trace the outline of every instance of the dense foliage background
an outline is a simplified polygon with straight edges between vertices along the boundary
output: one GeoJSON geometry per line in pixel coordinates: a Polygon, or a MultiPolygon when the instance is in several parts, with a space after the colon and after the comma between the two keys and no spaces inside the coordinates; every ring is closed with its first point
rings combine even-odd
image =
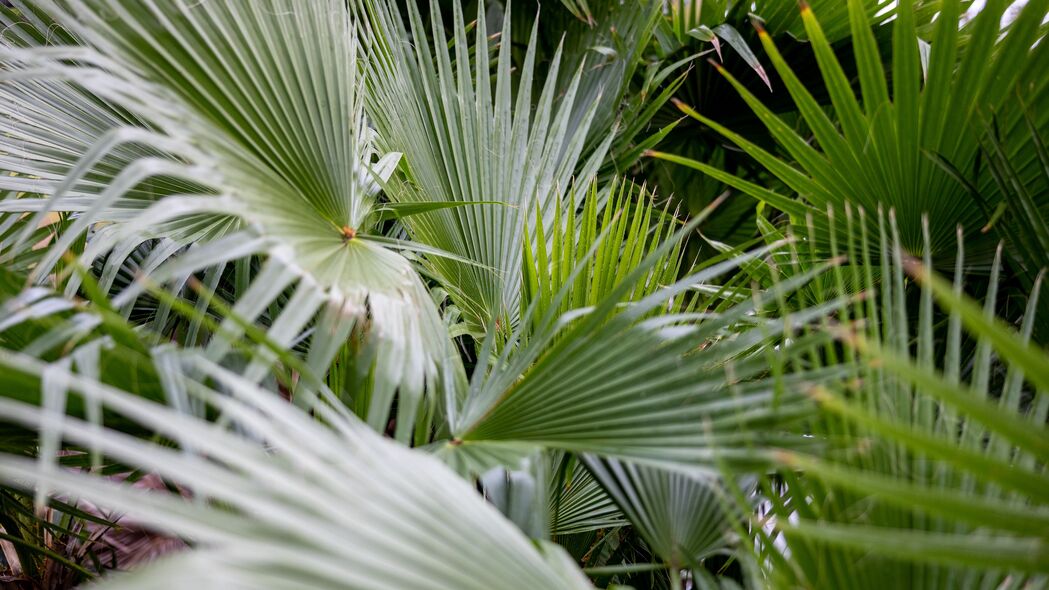
{"type": "Polygon", "coordinates": [[[1049,298],[1038,296],[1049,253],[1049,0],[960,0],[516,0],[9,0],[0,11],[0,584],[14,588],[498,588],[1049,588],[1049,298]]]}

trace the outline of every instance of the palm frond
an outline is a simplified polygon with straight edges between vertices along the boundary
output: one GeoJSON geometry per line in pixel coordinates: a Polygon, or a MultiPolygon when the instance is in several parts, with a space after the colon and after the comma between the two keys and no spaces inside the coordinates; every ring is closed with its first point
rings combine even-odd
{"type": "MultiPolygon", "coordinates": [[[[382,390],[401,389],[404,422],[410,423],[424,391],[431,390],[447,354],[445,331],[422,280],[400,251],[424,248],[384,239],[373,228],[378,184],[392,173],[399,154],[377,154],[365,119],[355,31],[348,9],[337,1],[302,4],[274,0],[263,3],[205,3],[193,6],[160,2],[38,3],[37,7],[79,43],[25,47],[12,41],[3,45],[3,167],[15,173],[0,179],[2,188],[41,195],[5,199],[0,211],[75,212],[76,220],[60,234],[33,272],[41,281],[84,231],[93,230],[80,258],[86,265],[107,252],[126,253],[138,243],[158,237],[192,247],[188,254],[153,274],[177,283],[198,270],[220,267],[251,255],[267,255],[270,261],[234,309],[251,322],[288,286],[296,290],[280,318],[273,318],[274,339],[288,345],[320,311],[327,328],[314,332],[317,343],[344,338],[352,327],[366,331],[377,353],[376,377],[382,390]],[[290,33],[310,42],[286,48],[284,40],[290,33]]],[[[17,253],[35,225],[30,222],[11,248],[17,253]]],[[[328,363],[321,351],[334,348],[315,345],[315,365],[328,363]]],[[[390,406],[376,410],[372,422],[384,424],[390,406]]],[[[141,289],[135,287],[117,300],[126,306],[141,289]]],[[[213,358],[220,359],[229,345],[214,343],[213,358]]],[[[18,30],[22,25],[7,16],[6,26],[18,30]]],[[[72,293],[80,285],[74,278],[66,288],[72,293]]]]}
{"type": "Polygon", "coordinates": [[[106,457],[155,473],[176,485],[173,492],[144,493],[99,476],[63,470],[42,472],[36,463],[8,455],[0,456],[0,479],[20,485],[44,485],[120,513],[160,530],[193,540],[197,548],[154,571],[145,570],[128,579],[114,578],[115,587],[142,584],[160,588],[180,588],[189,581],[207,579],[206,587],[281,588],[296,586],[415,588],[421,583],[440,588],[542,587],[588,588],[586,578],[553,548],[538,549],[471,490],[469,485],[430,457],[381,438],[351,416],[325,405],[313,409],[325,417],[326,426],[250,382],[190,353],[179,357],[226,391],[225,395],[195,382],[187,382],[189,394],[218,409],[239,428],[227,429],[19,354],[3,350],[0,364],[41,379],[46,373],[73,391],[170,438],[192,440],[205,454],[161,446],[68,418],[55,424],[53,416],[37,407],[2,399],[5,418],[36,428],[58,427],[63,438],[100,451],[106,457]],[[411,569],[396,565],[413,562],[411,569]]]}
{"type": "MultiPolygon", "coordinates": [[[[979,156],[981,128],[963,123],[1001,110],[1014,86],[1024,78],[1027,57],[1040,51],[1033,48],[1042,34],[1038,25],[1049,7],[1045,2],[1029,2],[1013,25],[1001,32],[999,24],[1006,2],[990,2],[961,33],[958,22],[963,3],[958,0],[945,1],[937,22],[926,76],[922,72],[913,2],[902,2],[893,25],[892,98],[864,3],[853,0],[848,9],[855,44],[860,96],[855,93],[813,9],[805,5],[800,12],[829,94],[836,121],[827,114],[785,61],[768,33],[760,32],[765,49],[812,134],[812,143],[776,114],[727,72],[723,72],[792,161],[785,160],[682,104],[684,111],[739,146],[801,199],[795,205],[790,197],[720,173],[705,164],[682,158],[666,158],[708,173],[761,201],[790,214],[799,225],[808,213],[820,217],[830,205],[841,212],[848,201],[869,211],[895,209],[903,246],[918,254],[926,247],[921,228],[922,214],[929,215],[931,239],[928,243],[937,264],[951,267],[955,226],[962,225],[971,236],[987,222],[999,196],[985,194],[983,201],[969,198],[967,189],[935,163],[937,156],[963,170],[970,170],[979,156]],[[982,84],[993,76],[995,83],[982,84]]],[[[993,252],[993,242],[970,246],[970,260],[986,267],[993,252]]],[[[824,220],[821,240],[826,244],[824,220]]]]}
{"type": "Polygon", "coordinates": [[[721,497],[720,484],[715,477],[706,477],[591,457],[586,457],[584,462],[656,554],[663,558],[671,569],[697,566],[705,558],[729,545],[732,529],[726,509],[731,503],[721,497]]]}
{"type": "MultiPolygon", "coordinates": [[[[694,286],[768,253],[769,248],[711,266],[659,290],[620,311],[617,304],[678,240],[680,232],[649,253],[632,272],[593,307],[560,315],[555,312],[576,278],[571,274],[536,329],[525,341],[520,329],[497,357],[488,362],[488,350],[482,351],[469,390],[459,409],[450,411],[452,438],[445,452],[492,443],[524,443],[680,468],[712,468],[716,458],[753,464],[765,444],[792,444],[787,425],[807,412],[805,396],[791,384],[839,370],[833,367],[783,375],[795,352],[801,354],[819,334],[803,338],[774,358],[746,354],[760,343],[793,332],[824,311],[818,307],[766,322],[760,319],[736,335],[730,328],[748,314],[757,313],[827,268],[816,268],[722,314],[668,313],[645,319],[647,315],[694,286]]],[[[576,265],[577,274],[588,260],[576,265]]]]}
{"type": "Polygon", "coordinates": [[[1019,333],[993,319],[1001,253],[992,268],[991,288],[982,308],[962,295],[963,257],[961,234],[953,284],[934,275],[928,250],[921,261],[905,259],[893,218],[882,218],[883,282],[865,279],[870,305],[841,308],[845,354],[859,361],[855,375],[846,381],[813,386],[812,395],[822,404],[824,419],[814,424],[814,434],[831,442],[829,452],[820,457],[784,451],[778,482],[767,480],[763,487],[773,529],[757,533],[761,555],[777,564],[770,570],[774,584],[851,585],[858,588],[954,588],[974,585],[1029,584],[1037,587],[1045,577],[1045,527],[1039,523],[1047,517],[1046,477],[1041,459],[1049,449],[1046,433],[1045,352],[1029,343],[1038,297],[1037,283],[1019,333]],[[916,334],[909,331],[908,316],[914,312],[906,297],[907,272],[920,286],[916,334]],[[945,316],[937,316],[934,299],[940,303],[945,316]],[[972,360],[963,360],[968,346],[972,360]]]}
{"type": "Polygon", "coordinates": [[[470,41],[460,0],[453,3],[453,42],[450,49],[443,35],[442,18],[436,2],[430,2],[431,40],[416,2],[408,2],[408,24],[393,5],[371,0],[358,0],[354,5],[364,27],[362,48],[367,56],[369,112],[387,149],[405,154],[404,178],[391,183],[389,194],[395,202],[457,202],[500,201],[500,206],[466,206],[418,215],[404,221],[410,235],[418,241],[476,263],[472,265],[450,258],[429,258],[428,269],[442,279],[475,335],[480,335],[493,319],[515,326],[521,286],[519,273],[525,222],[536,206],[545,225],[550,223],[573,181],[584,184],[595,175],[613,137],[605,138],[585,161],[581,159],[590,125],[596,113],[596,96],[583,103],[585,116],[573,124],[582,69],[568,73],[571,81],[561,97],[556,97],[560,75],[560,52],[555,56],[533,110],[537,20],[523,65],[513,80],[510,49],[511,19],[504,19],[496,60],[488,58],[489,35],[483,13],[478,13],[472,60],[468,51],[470,41]]]}

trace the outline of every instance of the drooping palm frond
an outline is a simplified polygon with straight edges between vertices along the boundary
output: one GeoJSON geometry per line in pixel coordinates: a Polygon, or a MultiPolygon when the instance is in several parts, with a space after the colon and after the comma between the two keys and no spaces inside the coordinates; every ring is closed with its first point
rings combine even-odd
{"type": "MultiPolygon", "coordinates": [[[[342,2],[293,3],[281,1],[212,3],[114,2],[39,3],[3,17],[10,41],[3,45],[2,167],[15,173],[0,179],[2,188],[27,193],[0,202],[1,211],[73,212],[77,217],[58,237],[33,272],[40,281],[84,232],[91,232],[80,256],[85,264],[109,252],[125,253],[143,241],[162,237],[176,247],[160,250],[169,255],[192,243],[191,250],[153,275],[178,286],[199,269],[219,269],[251,255],[267,254],[268,262],[236,301],[235,312],[252,322],[287,288],[295,289],[282,314],[272,319],[272,337],[286,346],[319,314],[324,328],[315,331],[311,364],[321,368],[352,328],[366,332],[377,359],[375,378],[383,389],[401,388],[403,419],[409,423],[425,389],[432,389],[447,349],[444,329],[422,280],[400,250],[428,250],[374,233],[377,185],[392,173],[399,154],[377,154],[365,119],[355,28],[342,2]],[[47,37],[48,46],[21,31],[59,27],[66,35],[47,37]],[[287,34],[309,42],[285,45],[287,34]],[[54,19],[54,24],[33,19],[33,15],[54,19]]],[[[211,358],[222,359],[239,330],[227,323],[226,338],[212,342],[211,358]]],[[[17,254],[36,225],[29,222],[10,248],[17,254]]],[[[116,301],[128,304],[140,289],[136,286],[116,301]]]]}
{"type": "Polygon", "coordinates": [[[89,398],[173,440],[187,440],[206,452],[170,448],[70,419],[55,422],[53,416],[35,406],[2,400],[4,418],[36,428],[58,428],[65,439],[100,451],[106,458],[156,473],[177,486],[176,491],[144,493],[99,476],[63,470],[44,472],[35,463],[8,455],[0,456],[0,479],[19,485],[43,485],[129,516],[144,524],[191,540],[195,548],[165,564],[111,580],[114,587],[184,588],[188,582],[210,588],[370,587],[415,588],[421,583],[438,588],[588,588],[586,578],[556,548],[537,548],[462,481],[434,459],[381,438],[355,418],[333,406],[313,406],[326,425],[239,376],[218,367],[191,352],[178,357],[215,382],[225,395],[194,381],[184,382],[188,394],[221,411],[237,428],[218,428],[213,424],[16,353],[2,351],[0,364],[40,380],[46,374],[66,385],[71,393],[89,398]]]}

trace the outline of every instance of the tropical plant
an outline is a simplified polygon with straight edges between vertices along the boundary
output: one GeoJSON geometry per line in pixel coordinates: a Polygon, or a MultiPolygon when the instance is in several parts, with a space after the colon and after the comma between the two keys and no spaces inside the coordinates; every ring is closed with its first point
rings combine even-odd
{"type": "MultiPolygon", "coordinates": [[[[1044,89],[1034,68],[1045,62],[1044,46],[1035,44],[1040,35],[1040,19],[1049,5],[1030,1],[1023,10],[1029,15],[1016,20],[999,36],[999,24],[1007,2],[989,2],[974,19],[959,28],[960,2],[945,2],[924,58],[916,31],[915,2],[902,2],[893,30],[891,94],[876,40],[862,2],[851,0],[849,10],[861,99],[855,94],[850,81],[812,9],[804,5],[800,11],[836,118],[831,118],[782,57],[771,37],[759,29],[761,40],[814,141],[810,142],[789,123],[778,117],[729,74],[725,74],[791,159],[780,158],[740,135],[682,104],[684,112],[714,129],[755,158],[767,171],[800,197],[801,202],[741,179],[732,179],[698,161],[654,154],[710,173],[803,222],[805,215],[821,216],[829,206],[841,210],[846,202],[874,211],[895,209],[904,247],[916,254],[929,247],[937,264],[950,269],[956,227],[960,225],[973,235],[988,222],[1002,197],[987,186],[973,194],[949,171],[977,169],[980,176],[980,141],[986,131],[979,123],[959,126],[958,121],[988,120],[1004,114],[1009,99],[1031,101],[1044,89]],[[930,240],[922,239],[921,215],[929,215],[930,240]]],[[[994,241],[973,242],[970,257],[987,265],[993,252],[994,241]]],[[[1035,155],[1028,142],[1013,144],[1015,164],[1026,168],[1035,155]]],[[[1045,192],[1036,179],[1026,179],[1030,190],[1045,192]]]]}
{"type": "MultiPolygon", "coordinates": [[[[898,228],[894,216],[878,218],[885,261],[880,266],[884,281],[856,275],[872,303],[842,307],[835,330],[841,334],[846,355],[857,360],[855,376],[842,382],[813,384],[809,392],[825,410],[811,432],[828,446],[820,455],[777,452],[781,467],[759,485],[766,510],[757,531],[756,557],[781,563],[769,570],[773,587],[836,587],[877,588],[1042,587],[1045,583],[1044,527],[1037,523],[1046,515],[1044,460],[1047,438],[1042,353],[1029,342],[1042,279],[1037,279],[1019,333],[1002,325],[994,316],[1001,269],[1001,249],[993,263],[987,297],[982,307],[963,296],[964,242],[960,231],[953,283],[933,274],[929,250],[921,261],[900,254],[898,228]],[[909,283],[917,290],[917,324],[906,321],[916,311],[907,301],[909,283]]],[[[845,272],[835,277],[844,290],[845,272]]]]}
{"type": "Polygon", "coordinates": [[[398,0],[176,0],[11,0],[0,7],[0,581],[18,588],[142,588],[1049,588],[1049,388],[1041,282],[1049,229],[1047,0],[972,6],[967,0],[822,2],[687,0],[398,0]]]}

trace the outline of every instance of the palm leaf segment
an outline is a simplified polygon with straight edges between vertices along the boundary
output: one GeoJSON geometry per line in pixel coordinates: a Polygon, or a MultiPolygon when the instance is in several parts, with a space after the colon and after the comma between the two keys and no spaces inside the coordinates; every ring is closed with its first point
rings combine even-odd
{"type": "MultiPolygon", "coordinates": [[[[377,380],[385,389],[401,386],[409,402],[401,405],[410,413],[427,380],[436,375],[447,338],[427,290],[407,259],[388,247],[390,240],[369,234],[379,181],[390,175],[398,160],[396,153],[378,159],[364,117],[354,28],[344,4],[336,0],[302,3],[274,0],[259,2],[39,2],[32,11],[17,1],[22,17],[6,16],[0,83],[3,167],[16,175],[0,178],[0,188],[42,195],[0,202],[3,211],[75,211],[76,219],[34,271],[41,280],[82,232],[93,230],[84,254],[85,262],[127,244],[160,237],[177,246],[197,242],[190,252],[155,275],[158,280],[183,281],[194,271],[256,254],[270,255],[266,265],[234,310],[251,322],[286,289],[296,286],[283,315],[272,323],[273,338],[287,346],[322,308],[324,325],[315,331],[310,364],[324,366],[355,323],[368,319],[367,329],[380,349],[377,380]],[[48,46],[40,32],[51,28],[38,14],[53,16],[70,41],[48,46]]],[[[230,346],[214,341],[211,355],[220,359],[230,346]]],[[[10,251],[25,249],[25,235],[7,245],[10,251]]],[[[116,301],[126,304],[134,290],[116,301]]]]}

